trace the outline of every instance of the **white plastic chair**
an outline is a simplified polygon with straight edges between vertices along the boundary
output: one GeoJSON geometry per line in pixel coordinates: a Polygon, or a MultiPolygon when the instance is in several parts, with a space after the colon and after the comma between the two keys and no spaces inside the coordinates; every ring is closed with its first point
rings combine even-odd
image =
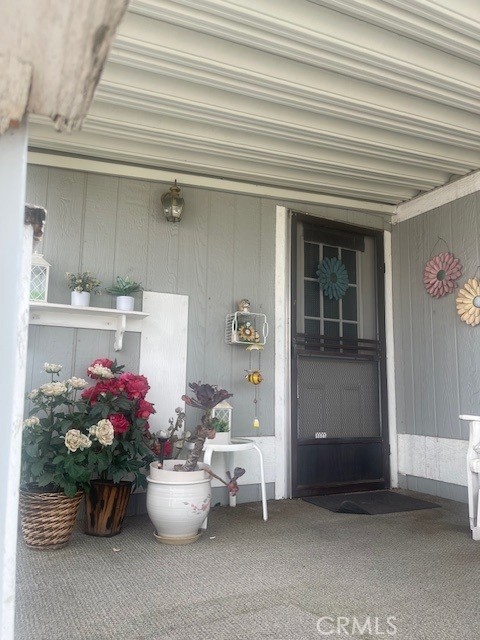
{"type": "Polygon", "coordinates": [[[467,454],[467,475],[468,497],[470,526],[473,540],[480,540],[480,443],[480,416],[460,415],[460,419],[469,422],[469,444],[467,454]]]}

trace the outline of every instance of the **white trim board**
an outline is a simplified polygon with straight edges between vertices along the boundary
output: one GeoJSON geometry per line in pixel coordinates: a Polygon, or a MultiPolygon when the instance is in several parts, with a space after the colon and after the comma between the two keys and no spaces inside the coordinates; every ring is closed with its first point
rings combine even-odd
{"type": "Polygon", "coordinates": [[[149,421],[152,432],[168,428],[168,419],[175,416],[175,408],[184,406],[181,399],[186,390],[187,339],[188,333],[188,296],[144,291],[143,296],[143,311],[149,314],[142,323],[140,358],[140,372],[147,377],[151,388],[147,397],[155,406],[156,413],[152,415],[149,421]]]}
{"type": "Polygon", "coordinates": [[[127,164],[119,164],[112,162],[48,153],[30,151],[28,155],[28,163],[35,165],[60,168],[108,175],[170,183],[176,178],[181,186],[188,186],[256,196],[315,205],[322,205],[377,214],[391,218],[395,212],[395,206],[389,204],[360,200],[344,197],[285,188],[192,174],[184,173],[177,170],[166,170],[127,164]]]}
{"type": "Polygon", "coordinates": [[[395,369],[394,338],[393,297],[392,256],[392,235],[390,231],[384,231],[384,252],[385,274],[384,286],[385,288],[385,322],[386,344],[386,364],[387,386],[388,424],[390,455],[389,461],[390,473],[390,482],[392,487],[398,487],[398,456],[397,439],[396,406],[395,369]]]}
{"type": "Polygon", "coordinates": [[[275,499],[291,497],[290,465],[290,409],[291,405],[290,392],[290,248],[289,240],[290,233],[288,208],[276,206],[275,266],[275,383],[274,387],[275,401],[275,499]]]}
{"type": "Polygon", "coordinates": [[[465,196],[480,191],[480,171],[475,171],[466,176],[448,184],[444,185],[403,203],[397,205],[394,216],[392,219],[392,224],[397,224],[411,218],[422,214],[465,196]]]}
{"type": "Polygon", "coordinates": [[[467,486],[466,460],[468,441],[409,434],[398,434],[398,470],[400,474],[420,477],[463,486],[467,486]]]}

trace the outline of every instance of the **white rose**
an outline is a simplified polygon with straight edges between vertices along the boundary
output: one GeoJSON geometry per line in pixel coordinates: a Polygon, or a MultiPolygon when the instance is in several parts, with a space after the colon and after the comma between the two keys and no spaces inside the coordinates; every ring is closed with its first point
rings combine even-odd
{"type": "Polygon", "coordinates": [[[40,391],[43,395],[48,396],[59,396],[67,393],[67,388],[64,382],[53,382],[41,386],[40,391]]]}
{"type": "Polygon", "coordinates": [[[107,419],[103,419],[98,422],[96,426],[90,428],[90,430],[95,429],[95,433],[94,434],[97,439],[102,445],[107,446],[112,445],[114,438],[114,429],[112,423],[107,419]]]}
{"type": "Polygon", "coordinates": [[[90,448],[92,444],[92,442],[88,437],[87,435],[82,434],[81,437],[81,442],[79,446],[79,447],[82,451],[84,448],[90,448]]]}
{"type": "Polygon", "coordinates": [[[67,381],[67,382],[72,388],[77,389],[83,389],[88,386],[88,382],[81,378],[75,377],[74,376],[68,380],[67,381]]]}
{"type": "Polygon", "coordinates": [[[39,389],[34,389],[28,393],[27,396],[31,401],[37,397],[39,393],[39,389]]]}
{"type": "Polygon", "coordinates": [[[110,379],[114,377],[114,375],[110,369],[99,364],[95,364],[95,365],[88,367],[88,372],[99,378],[110,379]]]}
{"type": "Polygon", "coordinates": [[[45,372],[50,373],[59,373],[62,369],[62,365],[58,364],[48,363],[44,363],[44,368],[45,372]]]}
{"type": "Polygon", "coordinates": [[[83,448],[82,444],[83,442],[83,434],[79,430],[75,429],[71,429],[66,433],[65,440],[65,445],[71,452],[75,452],[79,448],[83,448]]]}
{"type": "Polygon", "coordinates": [[[34,416],[24,420],[24,424],[23,422],[24,427],[31,427],[40,424],[40,421],[38,417],[34,416]]]}

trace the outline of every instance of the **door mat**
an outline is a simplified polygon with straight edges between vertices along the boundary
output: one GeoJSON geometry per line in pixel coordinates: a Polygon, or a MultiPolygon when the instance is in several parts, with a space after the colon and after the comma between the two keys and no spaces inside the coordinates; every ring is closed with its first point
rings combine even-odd
{"type": "Polygon", "coordinates": [[[306,497],[302,500],[337,513],[344,513],[374,515],[408,511],[434,508],[441,507],[438,504],[422,500],[406,495],[386,490],[378,491],[324,495],[323,496],[306,497]]]}

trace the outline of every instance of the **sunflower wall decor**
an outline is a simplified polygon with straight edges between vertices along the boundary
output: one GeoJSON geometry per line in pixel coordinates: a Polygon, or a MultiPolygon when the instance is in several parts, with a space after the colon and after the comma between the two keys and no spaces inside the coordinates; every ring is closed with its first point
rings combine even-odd
{"type": "Polygon", "coordinates": [[[456,299],[456,303],[457,311],[462,321],[466,322],[468,325],[475,326],[480,324],[480,282],[475,278],[470,278],[460,290],[456,299]]]}
{"type": "Polygon", "coordinates": [[[338,258],[333,257],[331,258],[324,258],[318,267],[317,273],[320,286],[326,296],[331,300],[333,299],[338,300],[344,296],[349,286],[349,282],[347,270],[345,266],[338,258]]]}
{"type": "Polygon", "coordinates": [[[429,295],[438,299],[452,292],[457,285],[456,281],[462,274],[462,266],[459,260],[454,257],[453,253],[449,252],[445,252],[439,254],[432,258],[426,263],[423,275],[423,280],[425,288],[429,295]]]}

